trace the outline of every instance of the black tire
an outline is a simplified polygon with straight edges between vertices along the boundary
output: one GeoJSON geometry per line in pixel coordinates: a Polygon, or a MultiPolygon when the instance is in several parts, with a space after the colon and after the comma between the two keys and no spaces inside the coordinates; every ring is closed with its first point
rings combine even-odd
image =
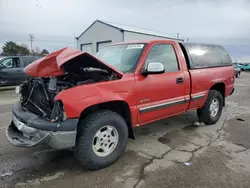
{"type": "Polygon", "coordinates": [[[201,113],[201,109],[197,109],[197,116],[200,122],[201,113]]]}
{"type": "Polygon", "coordinates": [[[116,162],[121,155],[124,151],[126,147],[128,136],[128,130],[127,125],[124,119],[118,114],[114,112],[107,110],[102,110],[91,114],[81,121],[80,121],[78,129],[76,138],[75,155],[79,162],[84,165],[87,169],[92,170],[96,170],[104,168],[116,162]],[[106,156],[98,156],[94,151],[92,144],[94,138],[97,131],[104,127],[108,125],[112,125],[117,131],[118,135],[118,142],[113,152],[106,156]]]}
{"type": "Polygon", "coordinates": [[[197,110],[197,115],[199,119],[199,121],[203,122],[207,125],[212,125],[216,123],[219,119],[222,113],[223,105],[223,98],[220,92],[216,90],[210,90],[206,101],[203,107],[202,108],[197,110]],[[219,103],[219,109],[216,115],[214,116],[211,115],[210,106],[212,102],[215,99],[217,99],[219,103]]]}

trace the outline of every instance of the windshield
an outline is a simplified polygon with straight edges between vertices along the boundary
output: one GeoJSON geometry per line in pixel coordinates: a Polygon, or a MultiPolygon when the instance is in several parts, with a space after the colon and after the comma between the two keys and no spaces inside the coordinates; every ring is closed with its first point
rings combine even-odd
{"type": "Polygon", "coordinates": [[[136,67],[141,54],[143,49],[144,49],[145,44],[122,44],[120,45],[114,45],[105,47],[100,50],[95,56],[99,59],[110,65],[123,72],[132,72],[134,71],[136,67]]]}

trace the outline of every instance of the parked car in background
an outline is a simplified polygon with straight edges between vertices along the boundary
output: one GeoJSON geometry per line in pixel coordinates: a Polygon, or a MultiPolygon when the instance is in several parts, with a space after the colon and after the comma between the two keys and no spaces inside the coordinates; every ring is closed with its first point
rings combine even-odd
{"type": "Polygon", "coordinates": [[[8,56],[6,57],[0,57],[0,86],[6,86],[17,85],[24,81],[27,77],[28,79],[28,75],[24,73],[23,69],[28,65],[34,61],[40,58],[40,56],[8,56]]]}
{"type": "Polygon", "coordinates": [[[239,78],[241,73],[241,68],[239,64],[235,63],[234,64],[234,70],[236,78],[239,78]]]}
{"type": "Polygon", "coordinates": [[[180,114],[192,110],[196,110],[199,120],[207,125],[215,124],[220,118],[225,102],[225,98],[233,93],[235,77],[231,58],[224,48],[216,45],[194,44],[185,44],[169,40],[154,40],[131,43],[114,44],[103,48],[94,56],[84,52],[67,48],[52,53],[45,59],[38,60],[26,67],[25,72],[34,78],[22,83],[22,85],[17,87],[16,92],[21,94],[21,100],[15,103],[12,109],[12,119],[6,131],[6,136],[10,143],[19,147],[33,147],[40,144],[46,144],[53,148],[59,149],[66,148],[73,148],[77,159],[88,169],[95,170],[106,167],[114,163],[122,154],[126,147],[128,137],[135,139],[134,128],[165,118],[180,114]]]}
{"type": "Polygon", "coordinates": [[[245,63],[241,65],[241,70],[244,71],[250,71],[250,63],[245,63]]]}

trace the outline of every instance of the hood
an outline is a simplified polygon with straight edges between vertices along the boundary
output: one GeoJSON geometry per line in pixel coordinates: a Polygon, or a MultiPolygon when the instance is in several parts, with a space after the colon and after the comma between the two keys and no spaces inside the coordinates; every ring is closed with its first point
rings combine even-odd
{"type": "Polygon", "coordinates": [[[109,65],[93,56],[86,52],[81,52],[83,51],[76,50],[69,48],[64,48],[57,51],[51,53],[45,57],[39,59],[35,61],[26,67],[24,68],[24,72],[29,75],[35,77],[40,77],[59,76],[78,68],[90,67],[102,69],[109,71],[114,72],[122,76],[123,74],[122,72],[109,65]]]}

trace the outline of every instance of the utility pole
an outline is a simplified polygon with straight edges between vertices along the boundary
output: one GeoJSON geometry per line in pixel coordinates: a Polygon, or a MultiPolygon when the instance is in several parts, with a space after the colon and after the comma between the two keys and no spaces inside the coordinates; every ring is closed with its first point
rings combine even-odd
{"type": "Polygon", "coordinates": [[[179,38],[179,33],[177,33],[177,38],[179,38]]]}
{"type": "Polygon", "coordinates": [[[33,47],[34,35],[33,34],[29,34],[29,39],[31,47],[31,52],[33,56],[33,47]]]}

